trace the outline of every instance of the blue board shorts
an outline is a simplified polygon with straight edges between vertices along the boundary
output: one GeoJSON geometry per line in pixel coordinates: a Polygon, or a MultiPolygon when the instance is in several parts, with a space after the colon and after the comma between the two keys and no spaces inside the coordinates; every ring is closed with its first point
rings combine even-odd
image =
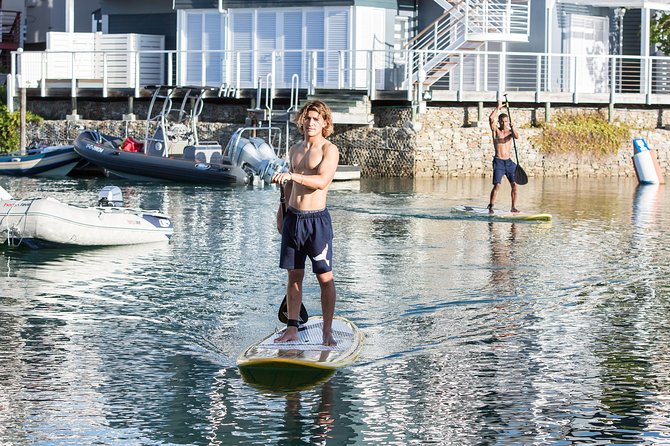
{"type": "Polygon", "coordinates": [[[510,183],[514,183],[515,179],[514,178],[517,165],[510,159],[502,159],[495,157],[493,159],[493,185],[498,184],[502,182],[503,176],[506,176],[510,183]]]}
{"type": "Polygon", "coordinates": [[[282,237],[280,257],[280,267],[284,269],[305,269],[306,256],[312,260],[312,269],[315,274],[321,274],[332,270],[332,247],[333,233],[331,217],[327,209],[312,211],[300,211],[289,207],[284,217],[282,231],[282,237]]]}

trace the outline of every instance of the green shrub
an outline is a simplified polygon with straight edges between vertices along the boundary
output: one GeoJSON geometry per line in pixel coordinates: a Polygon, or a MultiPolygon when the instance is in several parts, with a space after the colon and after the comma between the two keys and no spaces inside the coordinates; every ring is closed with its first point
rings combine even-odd
{"type": "MultiPolygon", "coordinates": [[[[0,153],[13,152],[19,150],[20,140],[20,111],[18,110],[11,113],[9,111],[5,105],[0,105],[0,153]]],[[[26,122],[42,122],[43,118],[30,112],[27,112],[26,117],[26,122]]]]}
{"type": "Polygon", "coordinates": [[[531,142],[541,151],[545,153],[565,153],[574,152],[582,154],[591,154],[598,157],[615,154],[630,136],[630,127],[624,123],[610,123],[600,114],[595,112],[571,113],[559,112],[554,117],[551,122],[538,125],[542,131],[537,137],[531,138],[531,142]]]}

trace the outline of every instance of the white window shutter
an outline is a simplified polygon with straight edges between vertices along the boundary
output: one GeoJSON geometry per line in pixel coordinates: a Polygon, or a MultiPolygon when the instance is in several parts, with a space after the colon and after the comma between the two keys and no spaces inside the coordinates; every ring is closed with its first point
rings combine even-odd
{"type": "Polygon", "coordinates": [[[257,15],[256,35],[257,35],[256,61],[257,65],[257,76],[261,77],[265,83],[267,74],[272,72],[272,53],[277,47],[277,15],[275,12],[259,11],[257,15]]]}
{"type": "Polygon", "coordinates": [[[347,10],[340,10],[338,11],[328,11],[326,15],[326,26],[324,27],[327,37],[328,35],[327,44],[326,76],[325,83],[329,86],[337,87],[338,78],[340,71],[339,61],[340,57],[338,50],[344,50],[343,66],[344,83],[348,82],[348,71],[350,55],[347,51],[349,48],[349,14],[347,10]]]}
{"type": "MultiPolygon", "coordinates": [[[[252,54],[253,46],[253,13],[249,11],[231,11],[229,26],[231,30],[231,50],[239,53],[240,81],[242,84],[253,85],[254,81],[254,70],[252,54]]],[[[231,69],[236,70],[236,68],[231,67],[231,69]]]]}
{"type": "Polygon", "coordinates": [[[223,51],[225,47],[222,22],[222,14],[215,12],[208,12],[204,14],[204,31],[203,36],[204,42],[203,49],[208,51],[205,55],[206,59],[205,64],[205,75],[206,85],[211,86],[219,86],[222,82],[224,78],[224,55],[223,51]]]}
{"type": "Polygon", "coordinates": [[[202,63],[202,53],[198,50],[202,50],[202,43],[203,31],[201,14],[197,12],[186,12],[186,48],[187,52],[185,58],[185,83],[191,85],[200,83],[201,77],[200,75],[202,63]]]}
{"type": "Polygon", "coordinates": [[[309,11],[305,13],[305,35],[304,37],[305,47],[308,51],[307,57],[310,61],[312,50],[317,51],[317,68],[316,66],[317,82],[319,85],[323,84],[324,78],[324,60],[325,38],[324,34],[325,32],[324,13],[321,9],[314,11],[309,11]]]}
{"type": "Polygon", "coordinates": [[[283,15],[283,45],[284,53],[282,59],[283,68],[282,70],[284,83],[287,87],[291,85],[291,81],[293,74],[297,74],[301,83],[304,83],[303,74],[303,58],[301,52],[303,48],[302,29],[303,15],[301,11],[285,12],[283,15]]]}

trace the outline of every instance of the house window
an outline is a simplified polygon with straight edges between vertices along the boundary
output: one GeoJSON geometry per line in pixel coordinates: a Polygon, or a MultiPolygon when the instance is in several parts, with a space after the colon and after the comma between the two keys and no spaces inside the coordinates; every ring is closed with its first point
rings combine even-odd
{"type": "MultiPolygon", "coordinates": [[[[268,75],[274,68],[276,76],[274,80],[276,88],[289,88],[294,74],[298,75],[302,87],[307,86],[308,78],[315,75],[318,85],[336,85],[340,71],[339,54],[336,50],[350,50],[349,33],[349,9],[335,8],[284,8],[280,9],[260,8],[230,10],[230,50],[235,53],[234,58],[240,58],[240,82],[242,87],[255,86],[259,78],[264,86],[268,75]],[[247,57],[242,53],[253,49],[255,57],[247,57]],[[316,53],[316,67],[311,66],[312,53],[316,53]],[[327,55],[325,50],[333,51],[327,55]]],[[[345,67],[349,62],[350,56],[344,51],[345,67]]]]}
{"type": "Polygon", "coordinates": [[[183,84],[213,86],[218,87],[225,81],[226,77],[225,32],[226,16],[215,11],[186,11],[183,18],[185,39],[180,43],[180,49],[185,52],[181,59],[181,79],[183,84]]]}
{"type": "Polygon", "coordinates": [[[609,60],[607,56],[609,52],[609,20],[605,17],[600,17],[575,14],[571,14],[569,18],[568,39],[568,49],[570,54],[579,55],[567,65],[571,71],[568,75],[571,81],[572,91],[591,93],[604,93],[609,91],[609,60]]]}
{"type": "Polygon", "coordinates": [[[181,13],[180,67],[181,73],[179,78],[183,84],[218,86],[223,83],[238,85],[242,88],[256,88],[259,79],[265,87],[269,73],[275,72],[274,84],[276,88],[290,88],[293,75],[298,75],[301,88],[306,88],[313,77],[319,86],[336,87],[342,81],[348,84],[353,77],[350,68],[355,63],[349,51],[352,47],[351,37],[351,8],[334,7],[316,8],[231,8],[226,15],[212,10],[186,10],[181,13]]]}

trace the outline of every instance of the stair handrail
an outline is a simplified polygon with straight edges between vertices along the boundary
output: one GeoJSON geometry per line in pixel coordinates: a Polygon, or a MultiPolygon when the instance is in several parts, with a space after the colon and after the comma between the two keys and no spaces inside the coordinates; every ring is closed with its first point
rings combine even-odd
{"type": "Polygon", "coordinates": [[[271,145],[272,121],[272,117],[274,98],[274,92],[272,87],[274,84],[274,77],[272,73],[267,73],[266,78],[266,86],[265,109],[267,114],[268,126],[268,141],[271,145]]]}
{"type": "MultiPolygon", "coordinates": [[[[291,78],[290,100],[288,109],[286,111],[286,134],[285,145],[286,157],[288,157],[289,146],[290,142],[290,120],[291,112],[298,110],[299,98],[299,88],[300,82],[298,74],[294,73],[291,78]]],[[[277,152],[277,156],[281,156],[281,154],[277,152]]]]}
{"type": "Polygon", "coordinates": [[[414,43],[420,40],[424,37],[429,33],[434,32],[435,26],[447,16],[456,11],[461,11],[457,8],[466,2],[466,0],[460,0],[457,2],[452,4],[452,8],[445,10],[443,14],[424,28],[423,30],[418,33],[404,45],[404,49],[419,49],[413,45],[414,43]]]}

